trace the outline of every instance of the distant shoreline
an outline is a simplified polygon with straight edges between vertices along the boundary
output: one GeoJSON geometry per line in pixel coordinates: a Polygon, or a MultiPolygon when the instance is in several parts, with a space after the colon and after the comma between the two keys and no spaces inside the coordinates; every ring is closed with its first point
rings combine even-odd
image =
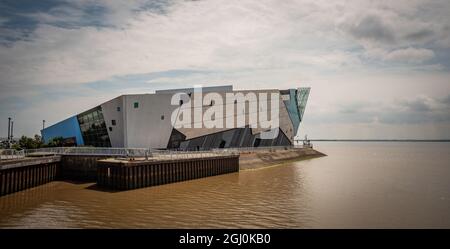
{"type": "Polygon", "coordinates": [[[310,139],[310,141],[317,142],[322,142],[320,141],[327,142],[450,142],[450,140],[447,139],[443,140],[431,140],[411,139],[310,139]]]}

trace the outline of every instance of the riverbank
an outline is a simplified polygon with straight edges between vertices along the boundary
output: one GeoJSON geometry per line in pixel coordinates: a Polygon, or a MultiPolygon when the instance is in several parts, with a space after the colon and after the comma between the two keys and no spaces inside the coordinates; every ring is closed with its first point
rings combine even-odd
{"type": "Polygon", "coordinates": [[[239,162],[240,170],[247,170],[256,169],[273,166],[279,164],[289,162],[314,158],[325,156],[327,155],[311,148],[282,148],[280,149],[255,150],[246,152],[240,152],[240,157],[239,162]]]}

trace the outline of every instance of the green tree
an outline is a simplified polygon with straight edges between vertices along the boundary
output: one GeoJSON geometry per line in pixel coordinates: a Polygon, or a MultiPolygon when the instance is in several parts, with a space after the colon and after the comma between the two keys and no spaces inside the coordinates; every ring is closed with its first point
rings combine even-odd
{"type": "Polygon", "coordinates": [[[35,149],[36,147],[36,143],[35,145],[34,139],[28,137],[24,135],[20,138],[20,139],[18,143],[19,147],[23,149],[35,149]]]}
{"type": "Polygon", "coordinates": [[[41,136],[37,134],[34,136],[34,141],[36,145],[37,148],[41,148],[43,145],[43,141],[41,136]]]}
{"type": "Polygon", "coordinates": [[[43,145],[42,140],[40,136],[36,134],[33,139],[24,135],[20,138],[17,144],[13,144],[15,145],[14,148],[17,149],[34,149],[41,148],[43,145]]]}
{"type": "Polygon", "coordinates": [[[21,146],[20,148],[19,144],[16,143],[12,145],[11,148],[15,150],[21,150],[21,146]]]}
{"type": "Polygon", "coordinates": [[[63,137],[55,137],[51,139],[50,139],[46,145],[44,146],[49,147],[61,147],[63,143],[63,137]]]}

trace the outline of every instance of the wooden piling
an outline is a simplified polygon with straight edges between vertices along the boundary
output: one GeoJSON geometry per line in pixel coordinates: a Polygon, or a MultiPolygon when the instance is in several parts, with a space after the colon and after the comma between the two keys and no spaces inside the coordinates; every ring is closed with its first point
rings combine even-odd
{"type": "Polygon", "coordinates": [[[59,158],[52,158],[48,159],[40,159],[23,161],[9,162],[2,162],[0,169],[0,196],[6,195],[43,184],[44,184],[56,179],[57,167],[59,167],[59,158]]]}
{"type": "Polygon", "coordinates": [[[165,184],[182,181],[223,174],[239,171],[239,155],[231,155],[229,156],[221,156],[201,158],[194,158],[182,160],[150,161],[131,161],[109,160],[102,160],[98,161],[98,171],[97,185],[114,189],[125,190],[165,184]]]}

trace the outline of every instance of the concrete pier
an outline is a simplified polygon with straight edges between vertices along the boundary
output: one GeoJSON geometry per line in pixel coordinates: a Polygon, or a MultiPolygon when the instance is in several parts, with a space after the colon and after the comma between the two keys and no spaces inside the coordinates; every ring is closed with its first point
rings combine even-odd
{"type": "MultiPolygon", "coordinates": [[[[324,156],[324,154],[309,148],[287,148],[266,148],[236,151],[207,151],[193,152],[159,151],[150,155],[141,153],[137,156],[121,155],[112,155],[108,153],[61,153],[61,151],[32,153],[23,158],[0,161],[0,196],[41,185],[54,180],[61,180],[96,181],[99,186],[118,190],[127,190],[176,182],[235,172],[241,170],[265,167],[293,160],[298,160],[324,156]]],[[[82,152],[76,150],[87,150],[87,152],[94,152],[98,149],[74,148],[75,152],[82,152]]]]}
{"type": "Polygon", "coordinates": [[[97,177],[97,184],[100,186],[120,190],[127,190],[176,182],[223,174],[235,172],[239,172],[239,155],[231,155],[229,156],[216,156],[201,158],[194,158],[178,160],[164,160],[150,161],[146,160],[138,161],[129,161],[109,159],[105,160],[99,160],[97,167],[98,172],[97,177]]]}
{"type": "Polygon", "coordinates": [[[241,151],[240,154],[240,169],[243,170],[255,169],[262,168],[284,163],[291,161],[295,161],[309,159],[318,157],[327,156],[326,155],[318,151],[311,148],[291,148],[287,147],[285,148],[261,148],[257,150],[241,151]]]}
{"type": "Polygon", "coordinates": [[[112,158],[111,156],[99,155],[63,155],[61,158],[61,179],[65,179],[79,181],[84,181],[95,182],[97,178],[97,162],[102,159],[112,158]]]}
{"type": "Polygon", "coordinates": [[[5,195],[47,183],[54,180],[97,181],[98,185],[113,189],[124,190],[164,184],[239,171],[239,154],[223,154],[210,152],[202,153],[190,153],[168,152],[154,155],[150,158],[133,158],[109,157],[105,155],[67,155],[41,154],[19,159],[0,161],[0,196],[5,195]]]}

